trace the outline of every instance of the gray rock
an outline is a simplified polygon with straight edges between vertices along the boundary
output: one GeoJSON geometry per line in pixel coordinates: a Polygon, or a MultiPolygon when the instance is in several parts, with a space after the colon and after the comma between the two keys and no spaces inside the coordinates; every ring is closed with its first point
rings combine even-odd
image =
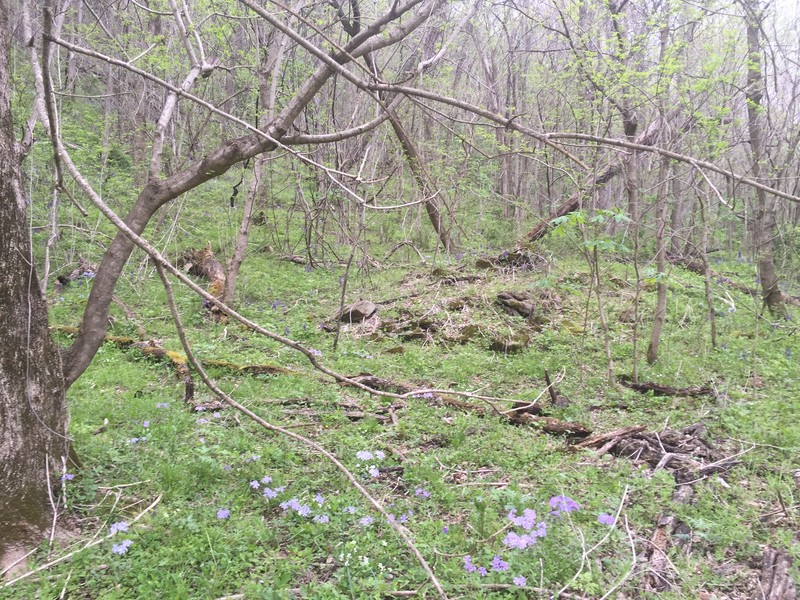
{"type": "Polygon", "coordinates": [[[362,300],[345,307],[340,314],[339,320],[346,323],[359,323],[369,318],[375,314],[378,309],[377,305],[371,302],[362,300]]]}

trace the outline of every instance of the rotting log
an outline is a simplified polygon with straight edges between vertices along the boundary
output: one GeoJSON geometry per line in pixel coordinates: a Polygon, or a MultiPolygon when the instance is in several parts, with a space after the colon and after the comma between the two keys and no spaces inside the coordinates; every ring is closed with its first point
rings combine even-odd
{"type": "Polygon", "coordinates": [[[767,546],[764,550],[762,561],[759,586],[760,588],[754,596],[754,600],[797,600],[797,590],[796,585],[791,575],[792,559],[786,551],[767,546]]]}

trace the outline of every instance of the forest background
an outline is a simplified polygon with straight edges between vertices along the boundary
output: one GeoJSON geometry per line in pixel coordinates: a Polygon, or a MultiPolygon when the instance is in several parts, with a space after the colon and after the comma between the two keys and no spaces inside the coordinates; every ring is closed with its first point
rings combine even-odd
{"type": "Polygon", "coordinates": [[[0,363],[0,547],[8,597],[408,597],[527,597],[532,593],[582,597],[633,595],[791,598],[797,574],[798,412],[797,272],[800,247],[800,24],[792,3],[651,1],[567,2],[516,1],[296,2],[26,0],[0,4],[0,29],[8,32],[0,52],[0,286],[5,337],[0,363]]]}

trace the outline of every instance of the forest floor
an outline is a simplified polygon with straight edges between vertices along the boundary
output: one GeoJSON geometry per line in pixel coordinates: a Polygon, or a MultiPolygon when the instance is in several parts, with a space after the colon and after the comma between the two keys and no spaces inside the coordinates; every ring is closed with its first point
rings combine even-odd
{"type": "MultiPolygon", "coordinates": [[[[450,598],[724,598],[783,597],[777,586],[797,580],[800,561],[800,342],[796,321],[772,323],[754,298],[719,281],[714,290],[717,345],[712,347],[703,278],[678,266],[669,271],[668,315],[658,362],[644,362],[655,302],[655,282],[643,279],[638,295],[633,265],[610,257],[600,272],[608,330],[604,332],[587,265],[576,259],[532,255],[522,261],[469,255],[436,264],[351,270],[345,302],[373,302],[377,311],[362,322],[340,323],[337,349],[333,349],[345,269],[310,267],[260,252],[249,257],[239,285],[237,309],[270,330],[304,345],[327,368],[385,392],[376,396],[315,370],[303,353],[212,315],[189,291],[177,290],[177,301],[192,348],[222,391],[271,424],[307,438],[331,453],[385,512],[379,512],[329,458],[302,441],[262,427],[218,399],[182,367],[183,351],[156,276],[145,262],[121,284],[109,340],[69,394],[72,433],[82,465],[63,476],[61,527],[72,535],[31,556],[31,568],[72,555],[1,590],[2,598],[314,598],[439,597],[434,584],[394,525],[403,529],[450,598]]],[[[53,329],[67,342],[85,301],[91,277],[82,273],[51,297],[53,329]]],[[[719,276],[752,283],[752,265],[722,260],[713,265],[719,276]]]]}

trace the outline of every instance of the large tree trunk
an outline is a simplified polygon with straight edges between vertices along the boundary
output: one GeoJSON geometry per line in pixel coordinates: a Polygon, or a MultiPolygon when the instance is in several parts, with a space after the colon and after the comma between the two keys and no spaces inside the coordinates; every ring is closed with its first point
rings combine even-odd
{"type": "MultiPolygon", "coordinates": [[[[0,501],[0,560],[17,547],[29,543],[50,524],[52,517],[47,488],[60,480],[62,457],[67,457],[69,442],[66,433],[67,418],[64,394],[64,383],[58,350],[49,336],[46,303],[42,297],[34,268],[25,212],[19,189],[19,163],[14,139],[10,108],[8,70],[8,43],[11,39],[7,36],[0,46],[0,329],[4,332],[0,347],[0,501]]],[[[5,0],[0,0],[0,31],[9,31],[8,10],[5,0]]]]}

